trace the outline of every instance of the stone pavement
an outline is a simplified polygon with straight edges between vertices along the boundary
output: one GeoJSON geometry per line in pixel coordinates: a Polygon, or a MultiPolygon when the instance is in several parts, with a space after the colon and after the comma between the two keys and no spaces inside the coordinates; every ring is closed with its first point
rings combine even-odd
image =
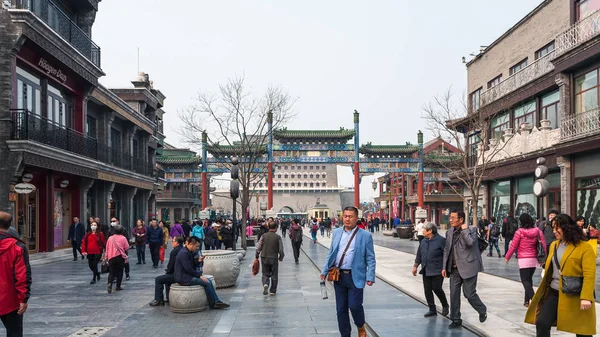
{"type": "MultiPolygon", "coordinates": [[[[520,282],[480,272],[478,279],[478,293],[488,310],[488,320],[484,323],[479,323],[477,312],[471,308],[466,299],[462,298],[461,312],[464,325],[477,331],[479,335],[496,337],[525,336],[535,336],[535,326],[523,323],[526,309],[523,305],[523,288],[520,282]]],[[[411,273],[415,255],[384,247],[376,244],[375,249],[377,264],[376,275],[381,279],[412,297],[424,302],[423,287],[421,277],[414,277],[411,273]]],[[[330,238],[318,236],[318,243],[328,248],[330,244],[330,238]]],[[[570,334],[556,332],[554,328],[552,336],[573,336],[570,334]]],[[[444,285],[445,292],[449,296],[448,281],[444,285]]],[[[600,313],[600,304],[596,302],[596,310],[600,313]]],[[[600,320],[597,320],[597,330],[600,331],[600,320]]],[[[484,258],[484,268],[490,262],[484,258]]],[[[305,228],[305,235],[309,236],[309,230],[305,228]]],[[[376,237],[382,234],[375,234],[376,237]]]]}
{"type": "MultiPolygon", "coordinates": [[[[290,246],[287,240],[286,249],[287,258],[280,264],[280,286],[276,296],[263,296],[260,274],[255,277],[251,276],[250,267],[253,260],[254,249],[249,250],[242,264],[241,272],[237,286],[225,289],[218,289],[217,293],[224,302],[232,304],[228,310],[209,310],[193,314],[172,314],[168,307],[151,307],[147,305],[154,297],[154,277],[163,273],[167,262],[158,269],[152,269],[151,264],[139,265],[131,264],[131,281],[124,281],[124,291],[106,294],[106,273],[98,284],[90,285],[91,275],[86,261],[79,260],[75,262],[68,261],[33,266],[33,288],[28,310],[25,315],[25,336],[92,336],[94,328],[105,330],[94,336],[216,336],[339,336],[335,314],[335,303],[332,295],[327,301],[321,298],[318,271],[304,255],[299,265],[294,264],[290,246]],[[89,332],[77,334],[85,329],[89,332]]],[[[5,330],[0,326],[0,336],[5,334],[5,330]]]]}
{"type": "MultiPolygon", "coordinates": [[[[487,257],[487,251],[482,254],[485,268],[485,273],[495,276],[506,278],[515,281],[520,282],[520,278],[518,265],[516,257],[513,255],[508,265],[503,258],[498,258],[495,251],[493,257],[487,257]]],[[[400,239],[385,235],[381,232],[375,232],[373,235],[374,244],[414,255],[417,251],[418,245],[418,241],[411,241],[407,239],[400,239]]],[[[596,279],[596,293],[600,295],[600,257],[597,258],[596,279]]],[[[538,269],[533,278],[534,285],[538,286],[541,281],[541,269],[538,269]]],[[[501,253],[504,254],[504,239],[499,244],[501,253]]],[[[445,236],[445,230],[440,230],[440,235],[445,236]]],[[[600,297],[595,300],[600,302],[600,297]]]]}

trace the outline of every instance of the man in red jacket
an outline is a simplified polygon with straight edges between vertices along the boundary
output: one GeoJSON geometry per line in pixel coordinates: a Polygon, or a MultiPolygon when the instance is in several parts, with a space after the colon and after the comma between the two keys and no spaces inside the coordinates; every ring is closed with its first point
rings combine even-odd
{"type": "Polygon", "coordinates": [[[6,328],[7,336],[23,336],[23,315],[27,309],[27,302],[30,296],[30,292],[32,281],[28,252],[24,243],[8,233],[12,220],[12,216],[5,212],[0,212],[0,267],[0,290],[0,318],[6,328]]]}

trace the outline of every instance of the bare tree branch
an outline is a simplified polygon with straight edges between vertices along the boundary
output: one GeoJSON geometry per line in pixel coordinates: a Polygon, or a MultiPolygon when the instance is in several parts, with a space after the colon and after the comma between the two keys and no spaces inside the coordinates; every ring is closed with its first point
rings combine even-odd
{"type": "MultiPolygon", "coordinates": [[[[268,136],[268,114],[273,113],[273,130],[285,125],[295,116],[293,108],[297,98],[292,98],[288,92],[279,87],[268,87],[264,94],[257,98],[245,86],[245,78],[241,76],[236,76],[219,86],[219,95],[201,92],[197,95],[195,103],[179,112],[179,117],[182,122],[181,132],[185,143],[195,148],[201,148],[201,133],[206,130],[209,136],[208,148],[215,157],[224,159],[235,156],[239,158],[239,180],[241,192],[242,234],[242,248],[246,248],[245,226],[246,222],[246,210],[254,193],[257,184],[264,179],[267,172],[265,163],[267,154],[268,136]]],[[[219,166],[230,169],[231,163],[227,160],[219,166]]]]}

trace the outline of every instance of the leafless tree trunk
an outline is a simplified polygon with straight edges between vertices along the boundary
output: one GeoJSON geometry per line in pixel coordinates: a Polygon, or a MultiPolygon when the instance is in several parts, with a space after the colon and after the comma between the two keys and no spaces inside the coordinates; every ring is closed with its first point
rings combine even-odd
{"type": "MultiPolygon", "coordinates": [[[[479,112],[469,113],[467,105],[463,99],[459,108],[454,108],[452,93],[450,89],[442,95],[434,97],[432,101],[423,107],[424,117],[427,122],[427,127],[436,137],[440,137],[457,147],[461,151],[450,154],[445,158],[441,156],[429,159],[446,169],[458,179],[470,193],[471,198],[472,224],[478,225],[477,212],[480,190],[484,177],[493,172],[494,167],[491,163],[497,161],[496,157],[503,152],[506,145],[513,136],[505,135],[490,147],[490,140],[495,135],[490,135],[491,121],[497,114],[485,115],[479,112]],[[470,135],[478,140],[478,144],[470,144],[468,140],[470,135]]],[[[454,185],[447,183],[451,188],[466,201],[463,191],[457,191],[454,185]]]]}
{"type": "MultiPolygon", "coordinates": [[[[269,87],[260,97],[256,97],[244,86],[244,77],[236,77],[228,79],[227,83],[219,86],[219,94],[199,93],[196,98],[196,102],[179,113],[183,125],[181,131],[185,142],[197,148],[202,144],[201,133],[206,130],[209,136],[208,149],[217,158],[230,158],[235,156],[239,158],[239,175],[241,207],[238,212],[242,213],[241,233],[243,250],[247,248],[245,231],[247,219],[246,212],[257,183],[263,179],[267,173],[266,163],[268,140],[268,115],[273,114],[273,129],[279,128],[295,117],[292,108],[296,99],[291,97],[286,91],[279,87],[269,87]]],[[[232,163],[228,160],[221,167],[230,168],[232,163]]]]}

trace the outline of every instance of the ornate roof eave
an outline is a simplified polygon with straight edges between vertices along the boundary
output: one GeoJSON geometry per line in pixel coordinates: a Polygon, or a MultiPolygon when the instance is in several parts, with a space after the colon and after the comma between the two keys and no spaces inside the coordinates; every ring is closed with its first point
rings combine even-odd
{"type": "Polygon", "coordinates": [[[303,141],[317,139],[333,141],[347,141],[351,139],[355,136],[355,130],[341,128],[338,130],[287,130],[287,128],[281,128],[273,131],[273,137],[280,141],[288,141],[292,140],[303,141]]]}
{"type": "Polygon", "coordinates": [[[397,155],[409,155],[419,151],[419,146],[411,144],[401,145],[372,145],[371,143],[367,143],[359,148],[359,153],[366,155],[383,156],[388,155],[392,156],[397,155]]]}
{"type": "Polygon", "coordinates": [[[226,145],[212,144],[207,146],[207,152],[214,156],[240,155],[243,153],[259,154],[263,155],[267,154],[267,146],[265,145],[252,146],[249,148],[245,148],[240,146],[232,145],[226,145]]]}
{"type": "Polygon", "coordinates": [[[198,156],[192,157],[162,156],[156,158],[156,162],[160,164],[167,165],[188,165],[199,164],[202,162],[202,158],[198,156]]]}

